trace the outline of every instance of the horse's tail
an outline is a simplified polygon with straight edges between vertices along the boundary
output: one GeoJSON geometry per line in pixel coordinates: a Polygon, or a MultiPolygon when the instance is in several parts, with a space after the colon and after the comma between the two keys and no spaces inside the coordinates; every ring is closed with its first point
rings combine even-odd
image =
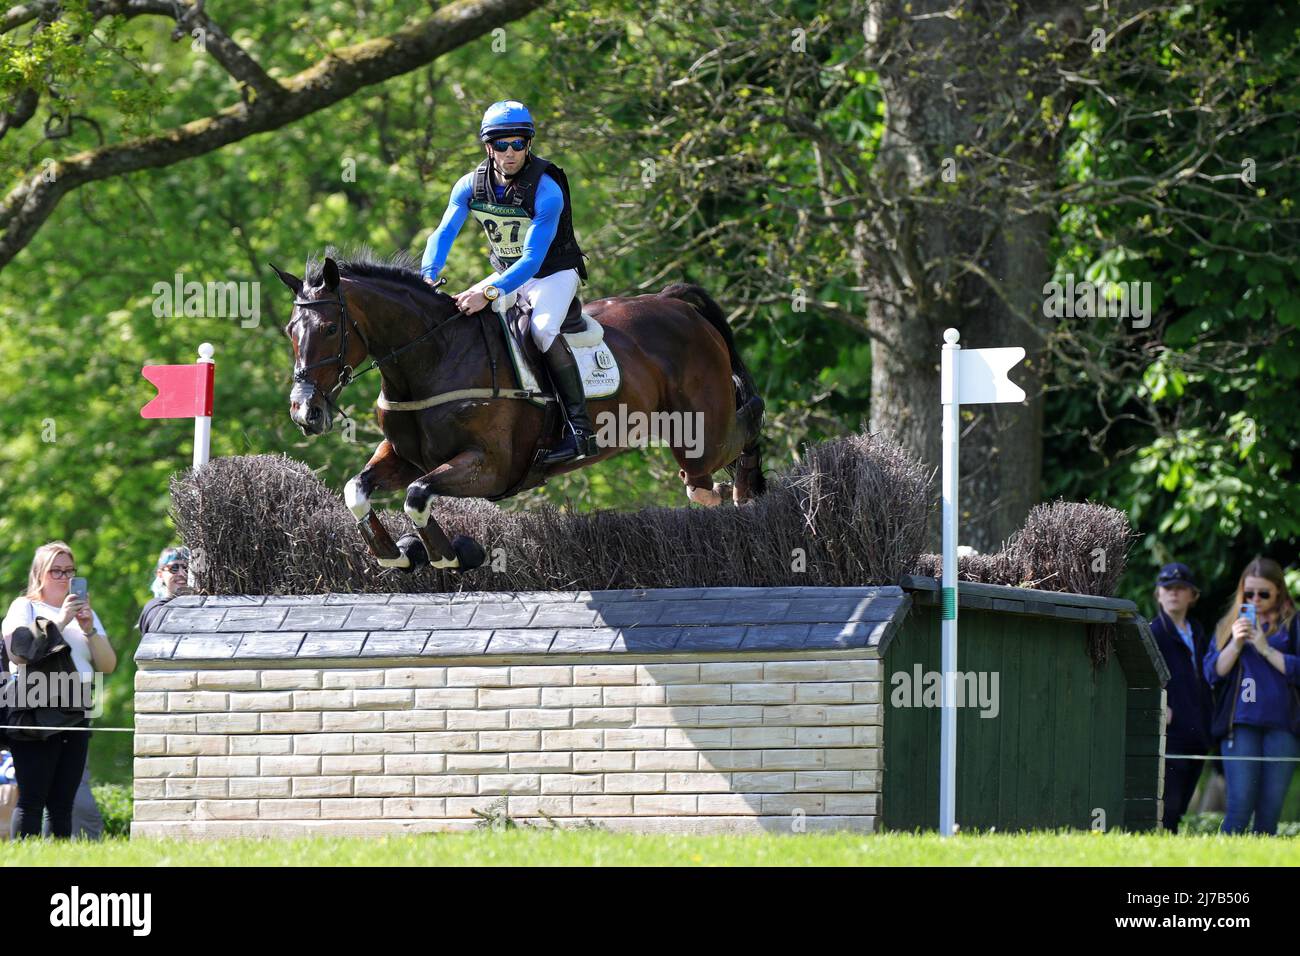
{"type": "Polygon", "coordinates": [[[659,296],[676,298],[693,306],[722,336],[727,346],[733,377],[737,387],[737,416],[745,429],[746,441],[741,458],[726,467],[734,475],[737,464],[746,470],[753,494],[762,494],[766,487],[760,461],[760,432],[765,404],[759,393],[755,382],[736,346],[732,331],[720,306],[705,289],[695,284],[675,283],[660,291],[659,296]]]}

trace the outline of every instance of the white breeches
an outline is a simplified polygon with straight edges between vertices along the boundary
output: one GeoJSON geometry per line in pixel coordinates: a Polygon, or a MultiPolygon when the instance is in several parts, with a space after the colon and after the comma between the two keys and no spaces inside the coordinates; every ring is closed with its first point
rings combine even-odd
{"type": "MultiPolygon", "coordinates": [[[[580,279],[576,269],[571,268],[559,271],[543,278],[534,278],[527,281],[517,289],[519,297],[528,303],[531,310],[530,328],[534,341],[542,352],[547,351],[560,331],[563,322],[579,286],[580,279]]],[[[477,289],[495,282],[501,276],[495,271],[473,288],[477,289]]]]}

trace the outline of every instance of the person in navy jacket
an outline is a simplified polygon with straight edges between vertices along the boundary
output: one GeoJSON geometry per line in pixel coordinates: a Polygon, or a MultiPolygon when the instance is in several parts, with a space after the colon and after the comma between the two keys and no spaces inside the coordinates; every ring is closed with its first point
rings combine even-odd
{"type": "MultiPolygon", "coordinates": [[[[1187,615],[1199,597],[1199,589],[1190,569],[1183,563],[1170,563],[1161,568],[1157,577],[1155,597],[1160,609],[1151,623],[1152,633],[1170,671],[1167,693],[1166,728],[1166,753],[1202,756],[1212,752],[1214,742],[1211,736],[1212,694],[1200,667],[1208,649],[1209,639],[1203,627],[1187,615]]],[[[1163,827],[1171,832],[1176,832],[1204,768],[1204,761],[1165,759],[1163,827]]]]}
{"type": "Polygon", "coordinates": [[[1215,691],[1215,707],[1212,731],[1220,739],[1227,785],[1227,810],[1222,828],[1225,833],[1244,832],[1254,816],[1253,833],[1274,835],[1295,764],[1289,760],[1256,760],[1239,758],[1294,758],[1300,755],[1300,710],[1295,699],[1300,680],[1300,648],[1296,647],[1300,624],[1280,566],[1271,559],[1257,557],[1243,571],[1232,603],[1216,626],[1215,637],[1202,665],[1206,677],[1215,691]],[[1243,602],[1255,607],[1256,625],[1238,611],[1243,602]]]}

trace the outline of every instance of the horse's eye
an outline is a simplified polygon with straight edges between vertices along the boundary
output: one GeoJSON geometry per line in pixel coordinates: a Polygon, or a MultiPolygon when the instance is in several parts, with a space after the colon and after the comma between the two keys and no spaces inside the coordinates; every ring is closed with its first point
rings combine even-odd
{"type": "Polygon", "coordinates": [[[337,330],[337,325],[332,323],[327,326],[325,330],[326,334],[331,336],[335,334],[337,330]]]}

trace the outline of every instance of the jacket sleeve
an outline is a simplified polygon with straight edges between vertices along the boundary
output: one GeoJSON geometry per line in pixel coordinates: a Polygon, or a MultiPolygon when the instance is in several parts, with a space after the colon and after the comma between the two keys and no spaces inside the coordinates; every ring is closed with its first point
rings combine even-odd
{"type": "Polygon", "coordinates": [[[1289,645],[1292,653],[1282,652],[1285,664],[1285,675],[1288,682],[1295,686],[1300,686],[1300,653],[1296,653],[1300,648],[1300,615],[1293,617],[1288,628],[1289,638],[1289,645]]]}
{"type": "Polygon", "coordinates": [[[15,630],[21,627],[30,628],[34,623],[35,616],[33,606],[30,600],[25,597],[19,597],[14,599],[0,626],[7,651],[12,655],[12,637],[15,630]]]}
{"type": "Polygon", "coordinates": [[[473,173],[462,176],[453,188],[448,204],[440,224],[427,241],[421,267],[422,277],[435,280],[445,264],[453,244],[469,213],[469,205],[473,188],[473,173]]]}
{"type": "Polygon", "coordinates": [[[1216,639],[1211,635],[1208,644],[1208,648],[1203,663],[1203,671],[1206,680],[1211,687],[1216,686],[1226,678],[1218,674],[1215,667],[1220,654],[1216,639]]]}

